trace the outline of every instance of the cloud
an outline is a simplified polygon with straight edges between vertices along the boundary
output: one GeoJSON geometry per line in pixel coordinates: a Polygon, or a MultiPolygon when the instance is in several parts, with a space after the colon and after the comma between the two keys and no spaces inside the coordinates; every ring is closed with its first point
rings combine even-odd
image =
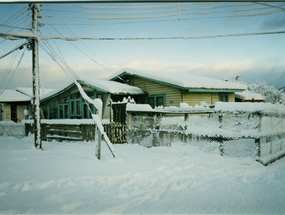
{"type": "Polygon", "coordinates": [[[264,30],[268,30],[279,29],[285,27],[285,15],[281,15],[283,16],[277,16],[279,17],[269,20],[265,21],[261,26],[261,29],[264,30]]]}
{"type": "Polygon", "coordinates": [[[143,70],[161,71],[168,72],[178,72],[183,73],[183,72],[195,74],[205,75],[209,74],[216,75],[228,73],[227,74],[235,75],[241,72],[246,71],[253,67],[253,62],[249,59],[245,59],[247,60],[239,61],[230,60],[228,61],[220,61],[216,63],[212,64],[204,63],[206,64],[184,61],[180,62],[176,61],[149,60],[141,60],[126,62],[119,65],[118,64],[118,68],[131,68],[143,70]]]}
{"type": "MultiPolygon", "coordinates": [[[[204,76],[213,78],[222,79],[224,78],[233,79],[238,75],[243,76],[238,80],[240,80],[249,84],[259,81],[266,81],[266,83],[274,85],[278,88],[283,86],[283,80],[285,80],[285,66],[281,65],[270,66],[265,59],[262,63],[256,63],[249,59],[245,59],[240,61],[230,60],[222,60],[213,64],[207,63],[199,63],[188,61],[168,61],[151,59],[149,60],[140,60],[121,62],[123,61],[111,62],[103,65],[97,64],[75,64],[70,66],[74,72],[80,76],[92,76],[101,79],[107,77],[116,72],[125,68],[169,72],[184,73],[204,76]]],[[[69,78],[58,65],[49,63],[40,63],[40,83],[41,87],[50,88],[54,88],[60,85],[69,78]]],[[[17,87],[32,87],[32,70],[31,66],[20,66],[9,84],[8,89],[13,89],[17,87]]],[[[0,69],[0,76],[3,77],[4,71],[0,69]]],[[[4,88],[1,85],[0,88],[4,88]]]]}

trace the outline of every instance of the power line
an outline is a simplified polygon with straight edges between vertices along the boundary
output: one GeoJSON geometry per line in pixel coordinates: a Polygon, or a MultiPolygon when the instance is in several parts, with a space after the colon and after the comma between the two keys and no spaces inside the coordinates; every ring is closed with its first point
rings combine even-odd
{"type": "MultiPolygon", "coordinates": [[[[231,34],[219,35],[199,36],[183,36],[185,37],[180,36],[176,37],[177,36],[169,37],[119,37],[121,38],[110,37],[106,38],[102,37],[89,37],[83,36],[77,37],[73,37],[53,36],[40,36],[38,37],[42,40],[55,39],[59,39],[67,41],[87,40],[110,40],[108,41],[115,40],[170,40],[168,39],[173,40],[181,39],[185,40],[194,39],[206,39],[224,37],[230,37],[245,36],[264,35],[280,34],[284,34],[285,32],[285,31],[276,31],[272,32],[261,32],[243,33],[231,34]]],[[[0,33],[0,37],[1,35],[5,37],[6,34],[0,33]]],[[[18,36],[21,38],[21,36],[17,35],[18,36]]]]}
{"type": "MultiPolygon", "coordinates": [[[[113,72],[102,64],[90,57],[84,52],[71,42],[69,41],[71,44],[72,45],[87,57],[104,68],[108,71],[112,73],[113,75],[113,72]]],[[[95,54],[81,39],[80,42],[92,52],[95,54]]],[[[71,32],[72,34],[76,36],[76,34],[67,26],[66,26],[71,32]]],[[[63,36],[63,35],[52,26],[50,26],[60,34],[63,36]]],[[[64,25],[66,23],[62,22],[64,21],[59,18],[64,25]]],[[[55,12],[54,14],[56,15],[55,12]]]]}

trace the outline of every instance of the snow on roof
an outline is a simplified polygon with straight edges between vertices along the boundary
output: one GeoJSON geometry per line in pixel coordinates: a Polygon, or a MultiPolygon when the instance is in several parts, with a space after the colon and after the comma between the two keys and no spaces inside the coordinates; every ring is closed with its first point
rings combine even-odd
{"type": "MultiPolygon", "coordinates": [[[[1,94],[0,95],[0,102],[16,102],[31,101],[31,97],[23,94],[23,93],[18,92],[15,90],[9,90],[7,89],[1,94]]],[[[0,90],[0,93],[3,91],[1,90],[0,90]]]]}
{"type": "MultiPolygon", "coordinates": [[[[33,97],[33,89],[31,88],[23,87],[19,87],[15,89],[17,90],[15,91],[17,91],[31,97],[33,97]]],[[[40,91],[40,95],[45,95],[43,94],[48,93],[54,90],[55,89],[45,89],[41,88],[40,91]]]]}
{"type": "Polygon", "coordinates": [[[143,94],[143,92],[140,88],[117,82],[108,80],[100,80],[96,79],[96,80],[84,77],[83,78],[84,83],[91,85],[95,87],[111,93],[114,94],[143,94]]]}
{"type": "Polygon", "coordinates": [[[264,100],[264,99],[261,94],[256,93],[248,91],[244,91],[242,92],[237,92],[235,93],[235,97],[243,100],[253,100],[251,99],[258,100],[264,100]]]}
{"type": "MultiPolygon", "coordinates": [[[[143,92],[140,88],[112,81],[101,79],[96,79],[96,80],[89,77],[81,77],[80,81],[97,89],[98,89],[114,94],[143,94],[143,92]]],[[[73,80],[69,80],[63,84],[56,89],[49,92],[41,96],[41,100],[49,97],[62,91],[66,88],[73,84],[74,82],[73,80]]]]}
{"type": "Polygon", "coordinates": [[[107,79],[112,80],[113,80],[118,76],[123,75],[123,73],[140,76],[145,78],[150,79],[169,84],[188,89],[193,88],[199,89],[203,88],[208,89],[221,89],[240,90],[244,90],[248,87],[244,84],[239,83],[235,82],[229,82],[221,80],[205,77],[201,76],[178,73],[160,72],[136,70],[132,69],[126,69],[128,70],[124,72],[120,71],[112,75],[107,79]]]}

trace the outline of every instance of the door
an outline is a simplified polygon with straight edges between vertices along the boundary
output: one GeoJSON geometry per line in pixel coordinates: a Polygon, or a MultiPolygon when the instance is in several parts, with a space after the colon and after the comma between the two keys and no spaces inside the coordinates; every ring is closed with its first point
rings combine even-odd
{"type": "Polygon", "coordinates": [[[17,105],[15,104],[11,104],[11,120],[15,122],[19,121],[17,119],[17,105]]]}

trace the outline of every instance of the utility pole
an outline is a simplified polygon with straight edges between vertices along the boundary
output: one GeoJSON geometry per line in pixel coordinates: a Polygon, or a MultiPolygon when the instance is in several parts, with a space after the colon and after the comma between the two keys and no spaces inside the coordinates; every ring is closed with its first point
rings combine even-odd
{"type": "Polygon", "coordinates": [[[32,67],[33,67],[32,71],[33,77],[32,75],[33,83],[33,97],[32,101],[33,101],[32,107],[34,120],[34,144],[36,148],[41,149],[42,149],[41,134],[40,110],[40,88],[39,83],[40,85],[39,76],[39,62],[38,41],[38,19],[40,7],[39,4],[31,4],[29,5],[32,11],[32,29],[33,37],[31,38],[32,58],[32,67]]]}

